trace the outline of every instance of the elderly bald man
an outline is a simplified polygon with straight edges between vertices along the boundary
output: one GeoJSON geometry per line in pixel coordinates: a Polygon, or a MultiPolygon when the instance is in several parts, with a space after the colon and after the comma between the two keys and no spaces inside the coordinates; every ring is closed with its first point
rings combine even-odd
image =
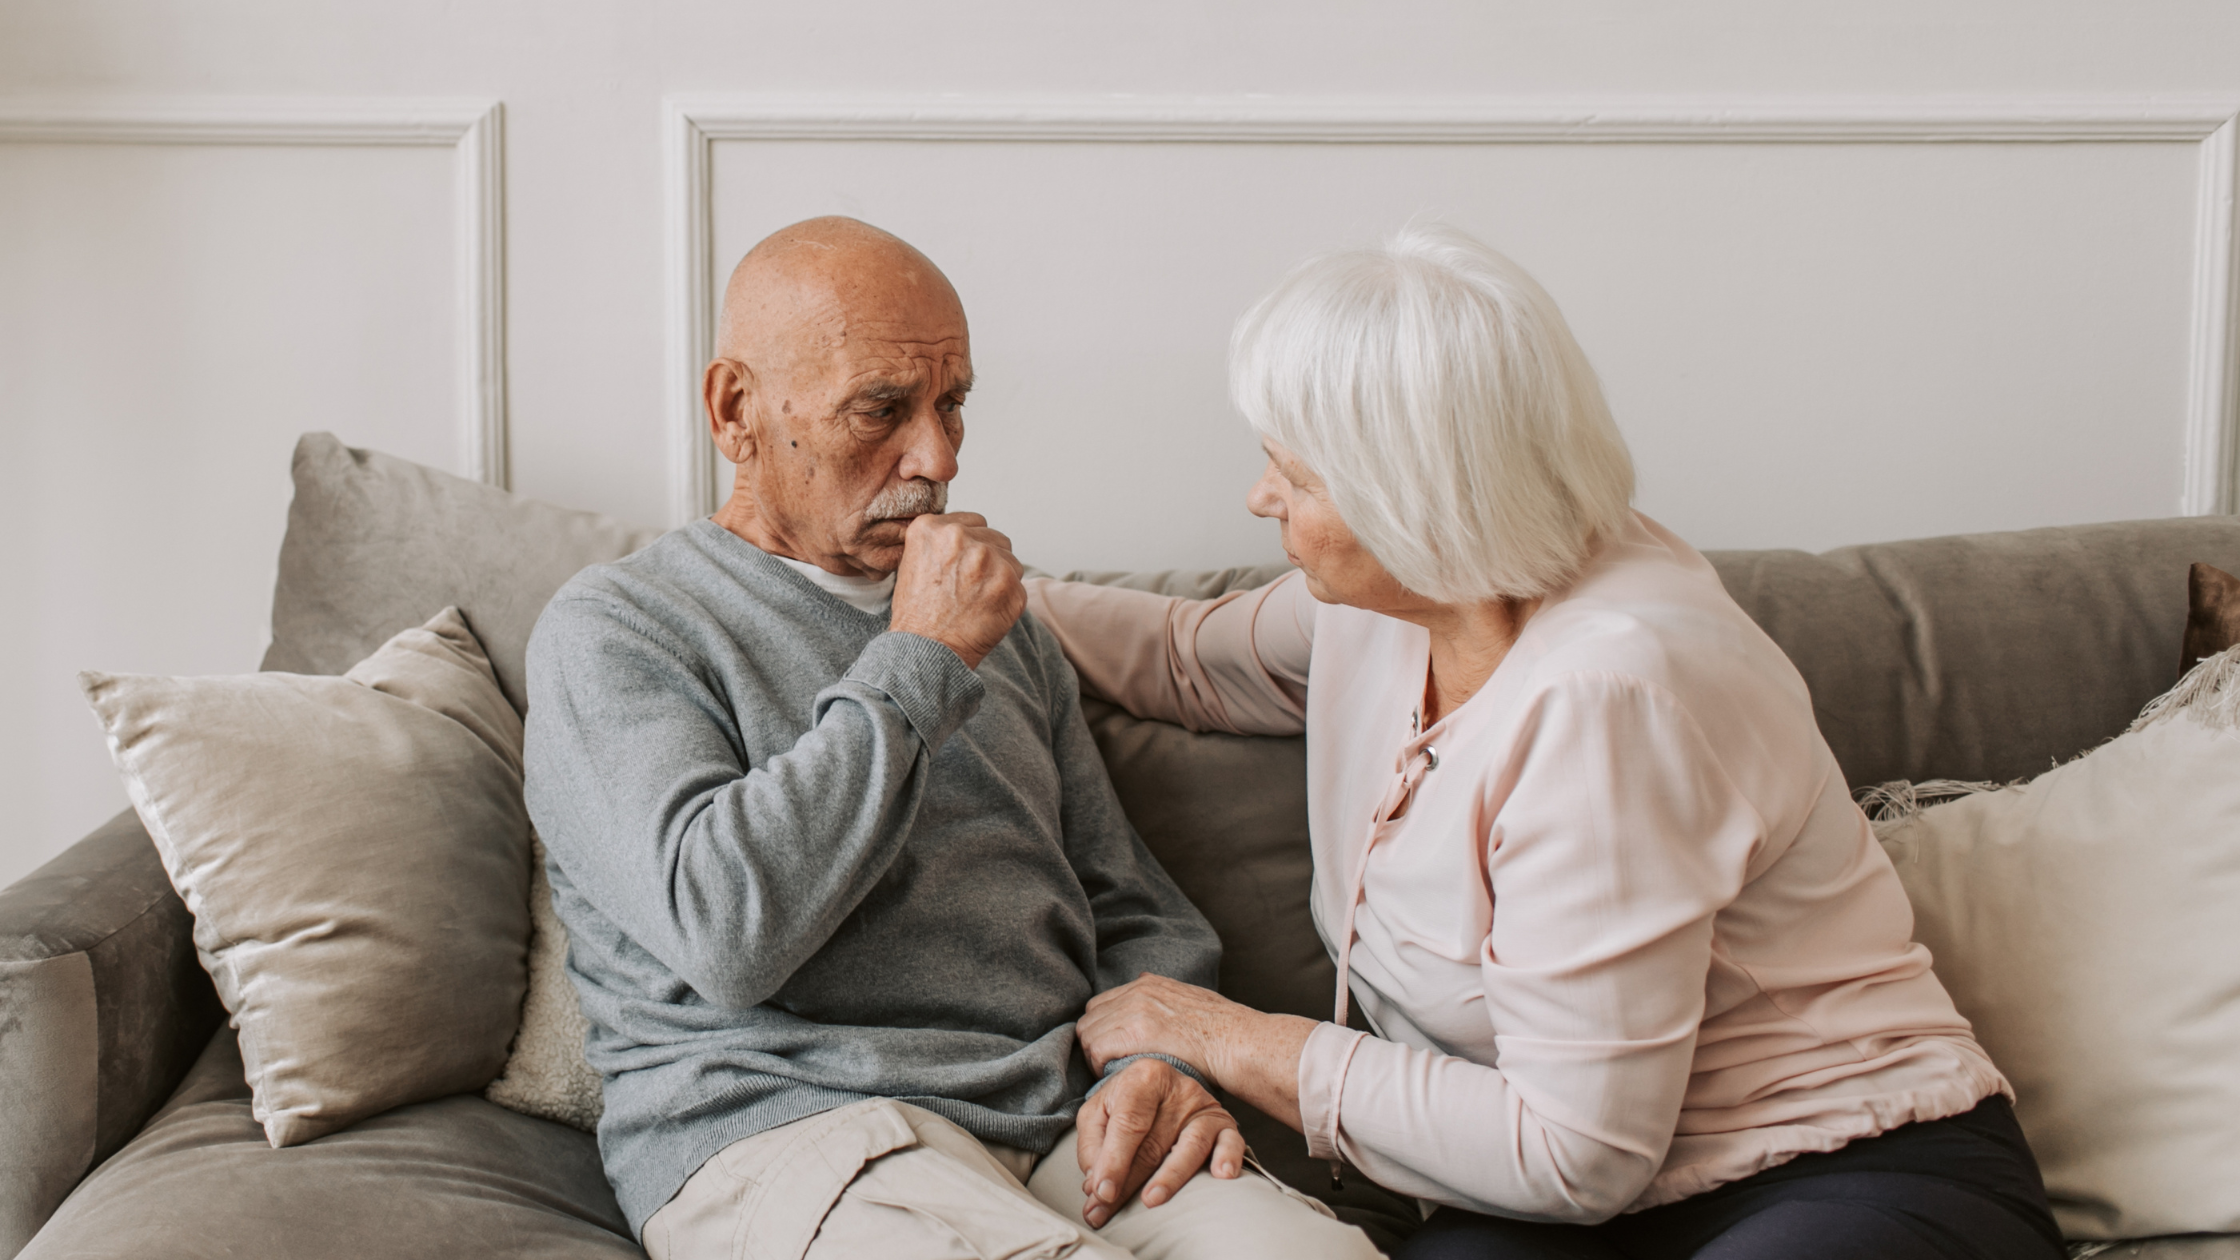
{"type": "Polygon", "coordinates": [[[781,230],[751,251],[732,275],[703,396],[714,440],[738,469],[728,504],[628,559],[579,574],[545,611],[530,645],[527,794],[540,833],[606,1100],[600,1148],[620,1203],[654,1260],[992,1256],[1288,1257],[1375,1255],[1361,1234],[1250,1167],[1234,1122],[1181,1060],[1139,1055],[1091,1075],[1073,1028],[1089,997],[1150,973],[1209,986],[1219,958],[1216,936],[1150,856],[1124,818],[1078,707],[1078,681],[1051,634],[1023,612],[1021,569],[1006,538],[974,513],[944,513],[972,377],[966,316],[943,273],[902,240],[850,219],[818,219],[781,230]]]}

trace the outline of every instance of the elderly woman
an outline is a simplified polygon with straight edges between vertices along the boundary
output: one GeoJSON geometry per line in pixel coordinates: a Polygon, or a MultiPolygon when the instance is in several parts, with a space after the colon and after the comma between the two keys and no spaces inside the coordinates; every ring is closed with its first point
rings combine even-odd
{"type": "Polygon", "coordinates": [[[2002,1079],[1910,938],[1910,906],[1817,727],[1804,681],[1689,545],[1631,507],[1633,468],[1588,364],[1549,295],[1509,260],[1456,231],[1416,227],[1383,248],[1308,263],[1243,318],[1233,340],[1232,391],[1269,457],[1246,505],[1278,523],[1294,572],[1265,587],[1204,602],[1057,581],[1033,583],[1031,606],[1056,631],[1089,689],[1137,713],[1202,730],[1307,736],[1315,921],[1340,973],[1330,1022],[1256,1012],[1202,989],[1151,976],[1093,999],[1078,1031],[1093,1064],[1144,1051],[1171,1054],[1305,1135],[1310,1150],[1423,1201],[1430,1217],[1403,1257],[2059,1257],[2060,1239],[2002,1079]],[[1348,1028],[1349,999],[1375,1032],[1348,1028]]]}

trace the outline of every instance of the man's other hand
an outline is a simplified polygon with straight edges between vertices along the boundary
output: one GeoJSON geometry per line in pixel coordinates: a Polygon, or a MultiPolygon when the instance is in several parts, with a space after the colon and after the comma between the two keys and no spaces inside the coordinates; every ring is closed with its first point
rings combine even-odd
{"type": "Polygon", "coordinates": [[[890,629],[917,634],[946,645],[972,669],[1007,635],[1025,607],[1022,564],[1013,556],[1009,537],[987,526],[985,518],[976,513],[924,514],[912,519],[905,534],[903,559],[896,575],[890,629]]]}
{"type": "Polygon", "coordinates": [[[1166,1203],[1203,1166],[1223,1180],[1238,1177],[1246,1148],[1234,1118],[1196,1081],[1164,1061],[1145,1058],[1130,1064],[1086,1101],[1077,1117],[1077,1157],[1084,1171],[1085,1221],[1099,1229],[1140,1190],[1147,1208],[1166,1203]]]}

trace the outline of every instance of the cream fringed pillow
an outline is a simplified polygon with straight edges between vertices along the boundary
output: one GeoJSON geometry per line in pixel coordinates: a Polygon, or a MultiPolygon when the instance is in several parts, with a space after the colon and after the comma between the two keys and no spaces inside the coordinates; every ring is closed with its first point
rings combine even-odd
{"type": "Polygon", "coordinates": [[[517,1111],[594,1132],[603,1111],[602,1079],[586,1062],[584,1047],[588,1025],[565,970],[569,940],[554,908],[543,843],[532,834],[533,876],[529,893],[531,920],[528,988],[519,1030],[502,1074],[484,1091],[488,1100],[517,1111]]]}
{"type": "Polygon", "coordinates": [[[523,1005],[529,925],[530,838],[521,792],[522,722],[499,689],[485,653],[454,608],[398,636],[340,678],[273,673],[207,678],[80,675],[131,797],[195,923],[194,943],[238,1032],[255,1114],[275,1148],[308,1141],[398,1105],[481,1088],[501,1069],[523,1005]]]}
{"type": "Polygon", "coordinates": [[[2021,786],[1895,784],[1879,793],[1892,817],[1876,824],[1916,910],[1916,936],[1984,1047],[2017,1089],[2017,1114],[2041,1165],[2056,1217],[2071,1239],[2120,1239],[2179,1233],[2240,1231],[2240,647],[2205,660],[2120,737],[2021,786]],[[1916,796],[1966,792],[1948,803],[1918,810],[1916,796]]]}

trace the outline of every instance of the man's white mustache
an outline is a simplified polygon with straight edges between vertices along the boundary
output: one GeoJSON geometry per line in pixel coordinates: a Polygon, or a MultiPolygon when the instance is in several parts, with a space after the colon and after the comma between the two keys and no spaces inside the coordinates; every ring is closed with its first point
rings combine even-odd
{"type": "Polygon", "coordinates": [[[873,521],[942,513],[946,507],[947,483],[916,479],[884,490],[873,499],[864,510],[864,519],[873,521]]]}

